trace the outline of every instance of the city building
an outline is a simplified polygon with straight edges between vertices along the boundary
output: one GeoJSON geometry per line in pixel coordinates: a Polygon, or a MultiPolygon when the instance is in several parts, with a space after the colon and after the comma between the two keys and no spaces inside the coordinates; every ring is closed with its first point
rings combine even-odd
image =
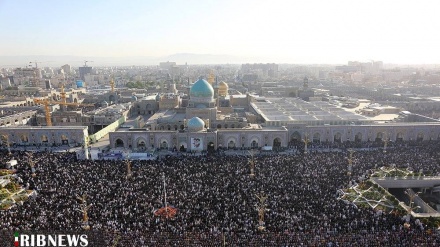
{"type": "Polygon", "coordinates": [[[86,79],[86,75],[88,74],[92,74],[92,67],[86,66],[82,66],[84,67],[79,67],[79,74],[80,80],[81,78],[84,82],[86,79]]]}

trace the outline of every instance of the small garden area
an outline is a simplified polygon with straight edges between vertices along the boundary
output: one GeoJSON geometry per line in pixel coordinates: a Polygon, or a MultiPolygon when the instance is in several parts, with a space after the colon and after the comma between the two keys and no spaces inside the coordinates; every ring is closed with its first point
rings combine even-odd
{"type": "Polygon", "coordinates": [[[410,177],[417,177],[423,175],[406,169],[402,169],[394,167],[382,167],[378,169],[370,176],[373,177],[378,177],[382,178],[389,177],[405,177],[403,178],[410,177]]]}
{"type": "Polygon", "coordinates": [[[374,209],[381,210],[386,212],[397,211],[404,213],[406,211],[399,204],[399,202],[396,198],[383,188],[370,180],[367,180],[359,184],[348,189],[340,190],[340,195],[339,199],[342,200],[353,203],[355,205],[361,207],[370,207],[374,209]]]}
{"type": "Polygon", "coordinates": [[[22,203],[27,200],[29,196],[33,191],[31,190],[26,190],[17,183],[14,178],[8,175],[14,174],[6,170],[2,170],[2,174],[5,174],[0,177],[3,183],[0,184],[0,210],[6,210],[12,207],[18,203],[22,203]]]}

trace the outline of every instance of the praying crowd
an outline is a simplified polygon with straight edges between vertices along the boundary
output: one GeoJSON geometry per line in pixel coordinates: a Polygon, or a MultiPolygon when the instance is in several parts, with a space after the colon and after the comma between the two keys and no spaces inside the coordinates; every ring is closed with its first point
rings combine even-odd
{"type": "Polygon", "coordinates": [[[440,237],[436,228],[414,223],[415,219],[411,219],[411,227],[405,228],[402,215],[382,213],[370,208],[362,208],[338,199],[337,191],[357,182],[359,177],[378,167],[391,165],[431,175],[439,175],[440,145],[435,140],[417,145],[394,145],[385,152],[375,149],[358,149],[353,155],[353,166],[351,177],[347,175],[347,152],[344,148],[337,151],[326,151],[318,146],[311,148],[307,155],[301,152],[285,153],[256,153],[253,158],[249,155],[227,155],[221,154],[197,156],[168,156],[158,160],[131,161],[132,176],[127,179],[127,163],[120,160],[77,160],[74,153],[34,152],[32,156],[35,163],[35,177],[28,162],[26,152],[16,150],[9,156],[5,150],[1,155],[1,165],[12,158],[18,161],[17,174],[23,187],[36,191],[37,196],[31,198],[24,203],[0,212],[0,229],[9,231],[32,230],[81,230],[83,225],[83,214],[79,197],[86,195],[88,206],[88,223],[92,231],[102,232],[108,241],[108,247],[115,240],[119,246],[185,246],[189,245],[208,246],[362,246],[440,246],[440,237]],[[153,214],[165,205],[165,190],[167,205],[178,209],[175,217],[167,219],[153,214]],[[267,196],[264,218],[264,231],[258,230],[259,222],[258,205],[261,194],[267,196]],[[250,176],[250,161],[255,161],[255,177],[250,176]]]}

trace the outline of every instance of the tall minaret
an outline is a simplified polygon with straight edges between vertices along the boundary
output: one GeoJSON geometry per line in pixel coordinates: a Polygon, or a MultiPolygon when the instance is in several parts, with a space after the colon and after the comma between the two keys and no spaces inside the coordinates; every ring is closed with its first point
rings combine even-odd
{"type": "Polygon", "coordinates": [[[110,82],[111,90],[112,93],[114,93],[115,83],[113,77],[112,78],[110,82]]]}
{"type": "Polygon", "coordinates": [[[212,85],[210,86],[214,86],[215,78],[213,71],[214,70],[211,70],[208,77],[208,82],[212,85]]]}
{"type": "Polygon", "coordinates": [[[215,85],[213,86],[214,90],[214,97],[216,100],[216,105],[219,106],[218,96],[219,94],[218,89],[219,91],[218,82],[218,76],[215,76],[215,85]]]}

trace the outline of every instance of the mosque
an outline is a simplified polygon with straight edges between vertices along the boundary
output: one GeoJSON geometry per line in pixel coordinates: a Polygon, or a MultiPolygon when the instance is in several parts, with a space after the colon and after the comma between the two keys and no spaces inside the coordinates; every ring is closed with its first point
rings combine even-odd
{"type": "Polygon", "coordinates": [[[270,127],[262,127],[261,125],[248,123],[246,118],[233,113],[233,108],[229,105],[228,90],[228,86],[224,81],[214,86],[204,79],[199,79],[190,87],[189,94],[189,98],[186,107],[181,107],[174,109],[168,109],[155,113],[146,123],[147,128],[141,129],[131,128],[125,131],[117,131],[109,133],[110,144],[111,148],[116,148],[120,147],[137,150],[144,150],[153,148],[170,149],[175,149],[189,151],[199,151],[214,150],[220,147],[231,148],[251,147],[256,148],[265,146],[270,147],[278,147],[287,146],[288,132],[286,128],[274,126],[270,127]]]}
{"type": "Polygon", "coordinates": [[[109,133],[110,147],[137,150],[166,149],[175,149],[183,151],[204,151],[215,150],[219,148],[261,148],[269,150],[284,147],[288,147],[290,143],[299,142],[341,142],[350,141],[354,142],[377,141],[419,141],[440,140],[440,122],[420,122],[416,123],[400,122],[375,122],[370,118],[350,112],[325,102],[306,102],[297,98],[283,98],[260,101],[249,95],[238,95],[242,102],[237,105],[247,105],[250,111],[265,123],[258,124],[246,115],[236,113],[237,103],[231,103],[237,95],[228,95],[228,86],[224,81],[213,86],[213,80],[198,79],[189,89],[189,98],[185,104],[178,105],[179,95],[174,93],[170,95],[158,97],[159,104],[168,106],[154,113],[146,122],[144,128],[137,128],[121,129],[109,133]],[[171,100],[172,104],[164,104],[165,100],[171,100]]]}

